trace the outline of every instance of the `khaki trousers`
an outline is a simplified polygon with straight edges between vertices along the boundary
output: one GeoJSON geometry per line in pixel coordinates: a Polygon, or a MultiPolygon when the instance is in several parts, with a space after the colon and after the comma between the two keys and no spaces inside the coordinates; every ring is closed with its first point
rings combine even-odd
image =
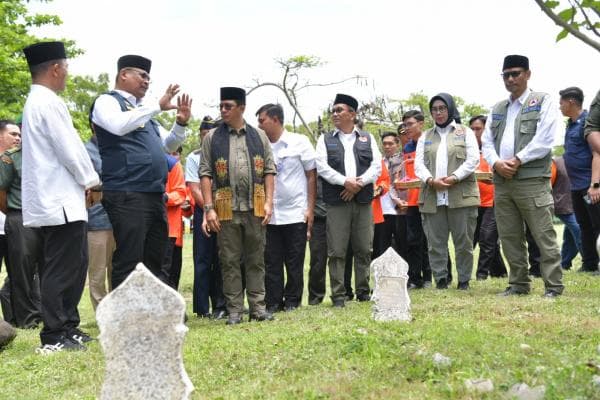
{"type": "Polygon", "coordinates": [[[332,301],[344,300],[345,296],[344,279],[344,273],[348,243],[351,241],[354,260],[356,296],[360,297],[370,294],[369,281],[369,272],[371,257],[374,227],[371,204],[360,204],[352,201],[343,204],[328,206],[327,213],[326,228],[330,278],[331,294],[332,301]]]}
{"type": "Polygon", "coordinates": [[[455,251],[455,259],[459,282],[467,282],[471,279],[473,266],[473,241],[477,218],[478,208],[474,206],[455,208],[450,208],[446,206],[437,206],[437,213],[422,213],[424,230],[427,237],[429,260],[433,276],[436,282],[443,278],[448,278],[448,239],[451,232],[455,251]]]}
{"type": "Polygon", "coordinates": [[[95,231],[88,231],[88,250],[89,254],[88,277],[88,281],[91,303],[95,311],[99,303],[107,294],[111,289],[112,259],[115,248],[115,242],[112,230],[99,230],[95,231]]]}
{"type": "Polygon", "coordinates": [[[540,250],[541,258],[540,270],[547,290],[551,290],[561,293],[564,289],[562,282],[562,273],[560,265],[561,257],[552,220],[553,216],[553,199],[551,193],[550,179],[546,178],[521,179],[503,180],[495,183],[495,213],[499,236],[501,240],[502,248],[510,268],[509,281],[510,286],[520,291],[530,291],[525,233],[525,222],[529,227],[532,235],[540,250]]]}
{"type": "Polygon", "coordinates": [[[221,230],[217,235],[219,258],[221,265],[223,280],[223,291],[227,305],[227,309],[230,314],[242,314],[244,305],[244,294],[242,282],[242,273],[245,273],[246,291],[251,315],[255,315],[265,311],[265,275],[264,252],[266,227],[261,224],[262,219],[254,216],[252,210],[247,212],[240,212],[234,211],[232,221],[221,221],[221,230]]]}

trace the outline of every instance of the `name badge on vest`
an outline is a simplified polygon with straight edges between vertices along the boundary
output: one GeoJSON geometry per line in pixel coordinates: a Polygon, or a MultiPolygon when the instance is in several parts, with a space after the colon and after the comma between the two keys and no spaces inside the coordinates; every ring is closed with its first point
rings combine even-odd
{"type": "Polygon", "coordinates": [[[531,112],[537,112],[541,111],[541,104],[539,104],[539,102],[537,98],[532,98],[528,103],[527,107],[523,108],[522,114],[523,114],[531,112]]]}
{"type": "Polygon", "coordinates": [[[504,115],[502,114],[492,114],[492,120],[495,121],[503,120],[504,119],[504,115]]]}

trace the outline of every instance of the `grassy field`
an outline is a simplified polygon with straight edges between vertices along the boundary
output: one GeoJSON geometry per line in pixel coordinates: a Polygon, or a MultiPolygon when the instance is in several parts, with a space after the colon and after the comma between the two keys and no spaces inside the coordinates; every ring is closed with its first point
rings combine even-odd
{"type": "MultiPolygon", "coordinates": [[[[453,288],[445,291],[430,289],[411,292],[413,323],[378,323],[371,320],[371,304],[350,302],[344,310],[333,309],[328,300],[320,306],[304,306],[292,313],[278,313],[273,323],[245,323],[231,328],[220,322],[190,318],[184,349],[185,367],[195,387],[192,399],[502,399],[513,384],[523,382],[531,386],[546,385],[546,399],[600,399],[600,388],[592,385],[593,369],[586,365],[590,361],[600,365],[600,278],[568,270],[564,275],[565,295],[555,301],[542,298],[543,284],[539,278],[534,281],[531,296],[499,299],[496,294],[507,286],[505,278],[472,283],[472,290],[462,293],[453,288]],[[464,380],[476,378],[492,379],[495,391],[484,395],[467,392],[464,380]],[[437,351],[453,360],[449,367],[437,367],[431,359],[437,351]]],[[[87,352],[65,352],[45,357],[34,354],[39,332],[20,330],[16,339],[0,356],[0,399],[93,399],[98,396],[102,383],[104,363],[98,342],[91,343],[87,352]]],[[[188,304],[188,313],[191,317],[192,280],[191,238],[187,237],[181,291],[188,304]]],[[[98,331],[86,290],[81,305],[83,329],[97,336],[98,331]]]]}

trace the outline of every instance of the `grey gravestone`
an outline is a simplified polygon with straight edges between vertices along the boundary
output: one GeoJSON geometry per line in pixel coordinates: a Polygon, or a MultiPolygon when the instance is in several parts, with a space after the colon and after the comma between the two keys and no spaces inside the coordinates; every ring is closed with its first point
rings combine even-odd
{"type": "Polygon", "coordinates": [[[0,319],[0,349],[7,345],[15,338],[17,333],[15,328],[7,322],[3,320],[0,319]]]}
{"type": "Polygon", "coordinates": [[[142,264],[138,264],[136,268],[120,286],[105,297],[98,307],[96,316],[100,332],[99,339],[106,359],[105,376],[100,399],[110,400],[121,399],[135,400],[164,399],[180,400],[187,399],[193,390],[193,386],[184,368],[182,356],[182,347],[187,328],[183,323],[185,303],[181,295],[160,281],[142,264]]]}
{"type": "Polygon", "coordinates": [[[372,299],[374,301],[373,310],[373,318],[377,321],[411,321],[410,304],[410,300],[407,289],[408,275],[408,264],[390,246],[381,256],[371,262],[372,275],[374,276],[375,286],[372,299]]]}

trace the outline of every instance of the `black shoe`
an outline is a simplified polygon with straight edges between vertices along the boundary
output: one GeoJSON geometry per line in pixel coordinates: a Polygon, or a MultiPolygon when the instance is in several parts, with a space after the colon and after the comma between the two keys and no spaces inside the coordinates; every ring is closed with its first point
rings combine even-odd
{"type": "Polygon", "coordinates": [[[410,290],[421,289],[424,287],[411,282],[407,285],[407,289],[410,290]]]}
{"type": "Polygon", "coordinates": [[[84,351],[88,349],[81,343],[63,336],[62,335],[56,343],[49,343],[43,344],[40,348],[36,349],[36,353],[44,355],[48,355],[54,353],[62,351],[84,351]]]}
{"type": "Polygon", "coordinates": [[[312,299],[309,299],[308,304],[311,305],[318,305],[322,303],[323,299],[321,298],[316,298],[312,299]]]}
{"type": "Polygon", "coordinates": [[[457,289],[460,290],[465,290],[463,291],[469,290],[470,286],[469,281],[465,281],[467,282],[459,282],[457,286],[457,289]]]}
{"type": "Polygon", "coordinates": [[[546,290],[543,296],[541,297],[553,299],[558,297],[562,294],[558,292],[553,290],[546,290]]]}
{"type": "Polygon", "coordinates": [[[94,340],[96,340],[90,336],[90,335],[85,332],[84,332],[77,328],[73,328],[68,331],[67,338],[77,343],[81,344],[90,342],[94,340]]]}
{"type": "Polygon", "coordinates": [[[274,313],[283,311],[283,309],[282,305],[278,304],[274,305],[267,305],[266,308],[267,312],[274,314],[274,313]]]}
{"type": "Polygon", "coordinates": [[[426,281],[424,282],[422,287],[425,288],[431,288],[432,286],[432,285],[431,281],[426,281]]]}
{"type": "Polygon", "coordinates": [[[226,325],[232,325],[241,324],[242,322],[242,318],[240,314],[233,313],[231,314],[230,314],[226,322],[226,325]]]}
{"type": "Polygon", "coordinates": [[[436,282],[436,289],[448,289],[448,282],[446,278],[442,278],[436,282]]]}
{"type": "Polygon", "coordinates": [[[226,311],[224,310],[217,310],[213,312],[212,317],[213,319],[218,320],[224,319],[227,315],[226,311]]]}
{"type": "Polygon", "coordinates": [[[486,275],[479,275],[475,277],[477,281],[482,281],[487,280],[488,276],[486,275]]]}
{"type": "Polygon", "coordinates": [[[287,305],[284,307],[284,311],[286,312],[290,312],[295,310],[299,307],[296,305],[287,305]]]}
{"type": "Polygon", "coordinates": [[[345,301],[352,301],[354,298],[354,294],[346,294],[345,297],[345,301]]]}
{"type": "Polygon", "coordinates": [[[498,296],[508,297],[509,296],[515,296],[513,295],[521,296],[526,295],[530,292],[527,291],[519,290],[509,286],[504,291],[499,293],[498,296]]]}
{"type": "Polygon", "coordinates": [[[366,294],[362,295],[357,295],[357,301],[362,302],[366,302],[371,300],[371,296],[369,294],[366,294]]]}
{"type": "Polygon", "coordinates": [[[597,272],[598,270],[598,268],[594,269],[584,268],[583,267],[577,270],[578,273],[591,273],[593,274],[597,272]]]}
{"type": "Polygon", "coordinates": [[[273,321],[274,319],[273,315],[269,312],[267,311],[263,311],[265,312],[261,312],[254,314],[250,314],[249,318],[249,322],[254,320],[259,322],[264,321],[273,321]]]}
{"type": "Polygon", "coordinates": [[[333,307],[336,308],[344,308],[345,306],[345,301],[343,300],[334,300],[333,303],[333,307]]]}
{"type": "Polygon", "coordinates": [[[205,319],[211,318],[211,314],[207,312],[208,313],[201,313],[197,314],[197,318],[201,318],[202,319],[207,318],[205,319]]]}

